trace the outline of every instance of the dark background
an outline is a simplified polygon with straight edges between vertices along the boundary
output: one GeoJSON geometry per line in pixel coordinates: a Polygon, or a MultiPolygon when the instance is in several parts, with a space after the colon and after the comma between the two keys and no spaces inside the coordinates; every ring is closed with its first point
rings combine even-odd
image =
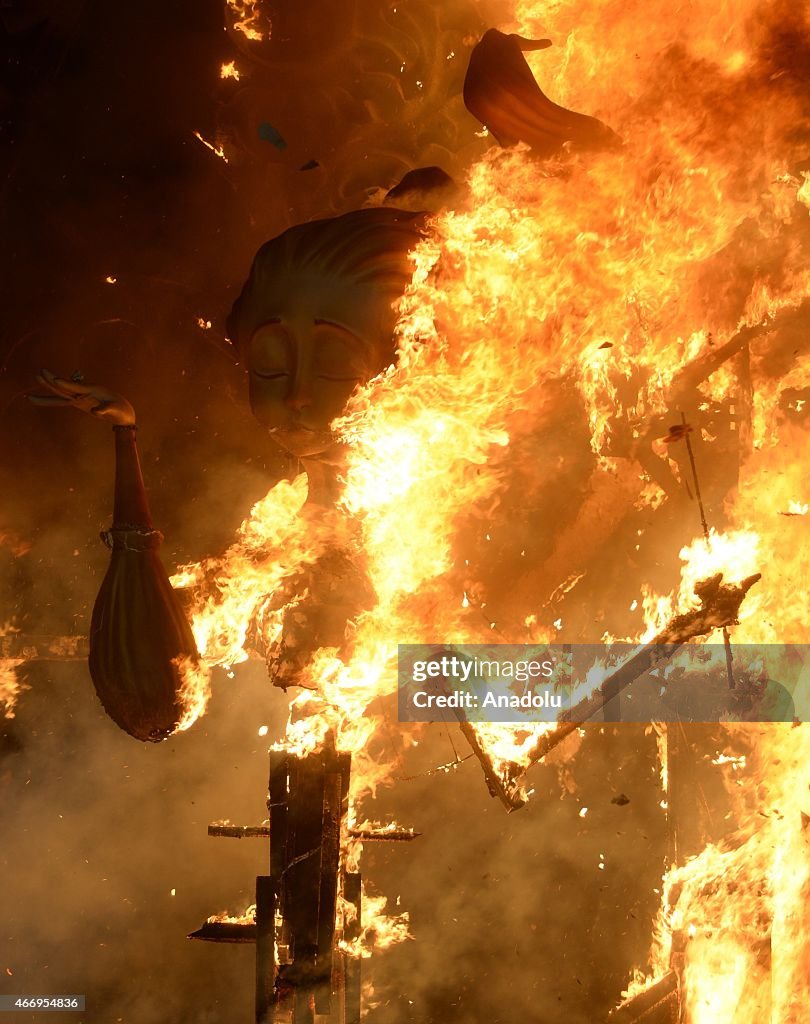
{"type": "MultiPolygon", "coordinates": [[[[6,0],[0,4],[3,54],[0,357],[0,624],[11,620],[26,635],[84,635],[107,556],[97,537],[110,515],[112,448],[106,427],[83,415],[32,408],[24,398],[39,367],[83,374],[127,395],[137,408],[144,468],[168,566],[221,550],[248,509],[290,467],[249,419],[243,377],[223,338],[224,319],[259,243],[297,220],[352,209],[414,167],[436,162],[455,175],[483,145],[459,98],[466,54],[484,25],[497,23],[498,4],[310,4],[297,15],[275,12],[273,41],[252,50],[227,25],[222,5],[206,0],[117,4],[6,0]],[[257,136],[260,122],[275,124],[289,145],[281,151],[257,136]],[[219,65],[234,58],[247,75],[240,83],[219,80],[219,65]],[[227,166],[193,137],[194,131],[226,145],[227,166]]],[[[156,747],[141,745],[116,729],[99,708],[84,662],[28,664],[16,717],[0,723],[0,992],[87,994],[86,1022],[241,1022],[252,1019],[253,950],[186,942],[185,935],[219,910],[239,912],[252,901],[253,877],[264,869],[264,843],[207,839],[208,821],[258,822],[264,817],[266,746],[257,729],[267,723],[270,742],[282,734],[287,706],[256,663],[217,678],[210,713],[188,733],[156,747]]],[[[369,813],[416,827],[425,836],[412,846],[367,849],[362,866],[370,886],[410,913],[413,940],[375,957],[368,965],[370,1022],[590,1022],[602,1019],[648,948],[666,844],[652,738],[635,726],[587,737],[572,768],[536,767],[532,803],[511,817],[489,799],[474,760],[448,775],[422,773],[454,756],[445,730],[434,728],[369,813]],[[610,801],[622,791],[631,798],[624,807],[610,801]]]]}

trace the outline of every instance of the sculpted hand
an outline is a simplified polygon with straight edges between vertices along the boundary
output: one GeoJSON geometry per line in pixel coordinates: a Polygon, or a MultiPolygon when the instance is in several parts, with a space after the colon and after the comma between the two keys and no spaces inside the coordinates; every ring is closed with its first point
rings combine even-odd
{"type": "Polygon", "coordinates": [[[135,411],[127,399],[99,385],[84,383],[77,374],[75,379],[66,380],[56,376],[48,370],[42,370],[36,380],[52,394],[31,394],[27,396],[33,404],[50,407],[75,408],[115,425],[130,426],[135,424],[135,411]]]}

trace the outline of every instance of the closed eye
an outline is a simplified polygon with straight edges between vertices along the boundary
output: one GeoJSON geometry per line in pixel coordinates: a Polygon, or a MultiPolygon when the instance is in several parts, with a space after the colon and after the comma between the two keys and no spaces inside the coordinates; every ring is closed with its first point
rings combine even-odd
{"type": "Polygon", "coordinates": [[[254,375],[265,380],[276,380],[285,378],[289,376],[289,371],[280,371],[264,373],[254,370],[254,375]]]}
{"type": "Polygon", "coordinates": [[[332,382],[359,382],[362,378],[356,375],[350,376],[344,376],[324,374],[320,374],[318,379],[320,379],[332,382]]]}

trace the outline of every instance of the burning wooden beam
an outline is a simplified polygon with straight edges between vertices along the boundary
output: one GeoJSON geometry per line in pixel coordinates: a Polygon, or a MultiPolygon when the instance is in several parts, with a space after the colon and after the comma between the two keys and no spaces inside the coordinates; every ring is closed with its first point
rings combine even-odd
{"type": "MultiPolygon", "coordinates": [[[[348,837],[364,842],[411,842],[423,834],[410,829],[400,828],[380,828],[376,829],[348,829],[348,837]]],[[[208,835],[212,837],[220,837],[241,839],[246,838],[269,838],[271,833],[269,824],[254,826],[240,826],[228,824],[213,823],[208,826],[208,835]]]]}
{"type": "Polygon", "coordinates": [[[482,767],[486,784],[491,796],[498,798],[509,812],[516,810],[523,806],[527,802],[516,786],[504,780],[495,768],[491,758],[479,740],[474,728],[467,720],[462,709],[454,709],[457,715],[462,733],[482,767]]]}
{"type": "Polygon", "coordinates": [[[189,934],[186,938],[205,941],[243,944],[256,942],[257,934],[256,922],[246,921],[229,921],[208,920],[197,930],[189,934]]]}
{"type": "MultiPolygon", "coordinates": [[[[207,941],[256,944],[255,1020],[259,1024],[339,1020],[345,1024],[360,1024],[360,960],[338,948],[338,891],[347,905],[354,906],[354,914],[343,915],[343,938],[351,944],[361,937],[361,875],[346,871],[341,862],[341,838],[345,839],[351,757],[329,746],[301,758],[283,750],[271,751],[268,802],[269,820],[260,825],[241,826],[219,821],[208,826],[209,836],[232,838],[270,838],[269,873],[256,879],[256,906],[242,918],[215,917],[188,937],[207,941]]],[[[349,837],[362,841],[411,841],[420,834],[402,828],[365,828],[349,830],[349,837]]]]}
{"type": "Polygon", "coordinates": [[[271,1019],[274,994],[275,972],[275,938],[276,887],[273,877],[263,875],[256,878],[256,975],[255,1004],[257,1024],[263,1024],[271,1019]]]}
{"type": "Polygon", "coordinates": [[[89,640],[84,636],[29,635],[11,631],[6,634],[0,633],[0,659],[10,659],[26,661],[64,661],[87,660],[89,653],[89,640]]]}
{"type": "Polygon", "coordinates": [[[219,824],[215,823],[208,826],[208,835],[212,837],[222,837],[242,839],[243,838],[270,838],[270,829],[269,825],[250,826],[239,826],[227,824],[219,824]]]}
{"type": "Polygon", "coordinates": [[[561,715],[556,728],[540,737],[534,748],[530,750],[525,766],[514,766],[514,772],[499,780],[499,787],[505,792],[507,805],[513,810],[522,805],[517,802],[517,783],[529,767],[544,757],[583,723],[588,721],[625,688],[665,655],[669,658],[688,641],[707,634],[716,629],[737,624],[740,605],[751,587],[761,578],[761,574],[751,575],[736,585],[722,583],[722,573],[696,584],[695,593],[701,603],[698,608],[675,616],[649,643],[641,647],[626,661],[613,672],[587,697],[561,715]]]}
{"type": "Polygon", "coordinates": [[[410,829],[400,828],[389,829],[381,828],[379,829],[350,829],[348,833],[349,837],[364,842],[411,842],[423,834],[410,829]]]}
{"type": "MultiPolygon", "coordinates": [[[[361,1016],[361,959],[357,957],[344,957],[344,978],[346,1017],[346,1024],[360,1024],[361,1016]]],[[[354,907],[355,913],[354,918],[346,923],[344,929],[344,937],[349,943],[358,939],[362,932],[362,893],[361,874],[347,871],[344,875],[343,895],[346,902],[354,907]]]]}
{"type": "Polygon", "coordinates": [[[680,1001],[678,976],[675,970],[669,970],[665,975],[657,980],[647,988],[621,1003],[609,1016],[609,1024],[678,1024],[680,1017],[680,1001]]]}
{"type": "Polygon", "coordinates": [[[285,752],[272,752],[268,805],[271,838],[270,873],[276,887],[278,909],[282,923],[279,938],[279,962],[275,970],[274,1009],[275,1014],[290,1014],[293,1021],[311,1020],[311,1005],[317,1014],[328,1018],[333,1012],[334,957],[341,828],[347,810],[350,766],[350,756],[328,748],[304,757],[296,757],[285,752]]]}

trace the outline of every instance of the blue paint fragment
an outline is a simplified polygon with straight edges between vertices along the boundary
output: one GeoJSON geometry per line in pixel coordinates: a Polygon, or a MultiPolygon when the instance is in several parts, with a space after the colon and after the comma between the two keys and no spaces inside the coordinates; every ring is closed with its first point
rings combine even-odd
{"type": "Polygon", "coordinates": [[[273,125],[268,122],[260,122],[258,132],[259,138],[270,143],[280,150],[287,149],[287,143],[283,137],[273,125]]]}

